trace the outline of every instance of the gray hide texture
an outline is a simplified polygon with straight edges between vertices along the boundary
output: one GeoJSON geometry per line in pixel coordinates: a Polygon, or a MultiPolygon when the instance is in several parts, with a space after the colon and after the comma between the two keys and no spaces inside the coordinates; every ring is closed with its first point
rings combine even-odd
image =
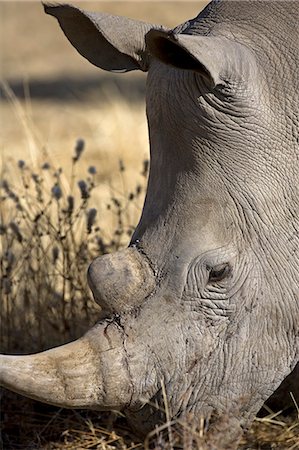
{"type": "Polygon", "coordinates": [[[223,417],[230,418],[230,436],[223,438],[224,449],[235,442],[240,430],[248,425],[267,399],[275,392],[271,401],[290,400],[289,390],[298,395],[299,326],[299,223],[298,76],[299,52],[298,1],[219,1],[212,2],[195,18],[169,31],[162,27],[105,14],[87,13],[69,5],[45,6],[46,12],[57,18],[64,33],[77,50],[92,63],[106,70],[123,71],[138,69],[148,71],[146,100],[151,154],[150,172],[146,198],[141,218],[128,249],[98,258],[89,268],[88,279],[96,301],[103,307],[106,317],[82,338],[74,343],[36,355],[23,357],[2,356],[2,383],[8,388],[40,400],[63,406],[122,410],[139,432],[145,433],[164,420],[163,415],[153,404],[163,405],[161,385],[165,386],[171,418],[182,418],[186,412],[199,416],[211,417],[211,430],[218,431],[223,417]]]}

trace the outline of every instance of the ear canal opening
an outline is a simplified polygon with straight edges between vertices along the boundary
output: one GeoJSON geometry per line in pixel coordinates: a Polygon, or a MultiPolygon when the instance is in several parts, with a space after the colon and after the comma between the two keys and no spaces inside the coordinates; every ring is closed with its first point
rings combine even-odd
{"type": "Polygon", "coordinates": [[[149,47],[151,54],[166,64],[170,65],[177,68],[187,70],[191,70],[199,73],[207,79],[211,80],[211,74],[203,64],[194,57],[185,49],[178,43],[169,39],[169,37],[158,36],[153,38],[149,42],[149,47]]]}

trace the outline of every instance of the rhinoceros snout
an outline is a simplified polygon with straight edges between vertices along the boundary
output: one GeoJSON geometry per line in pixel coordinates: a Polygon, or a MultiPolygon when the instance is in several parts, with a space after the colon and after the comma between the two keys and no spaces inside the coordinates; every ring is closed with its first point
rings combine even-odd
{"type": "Polygon", "coordinates": [[[99,257],[94,260],[89,267],[87,275],[89,285],[93,293],[95,301],[105,310],[113,313],[117,313],[129,310],[140,304],[151,292],[155,286],[155,279],[152,271],[148,264],[135,248],[128,248],[114,254],[110,254],[99,257]]]}

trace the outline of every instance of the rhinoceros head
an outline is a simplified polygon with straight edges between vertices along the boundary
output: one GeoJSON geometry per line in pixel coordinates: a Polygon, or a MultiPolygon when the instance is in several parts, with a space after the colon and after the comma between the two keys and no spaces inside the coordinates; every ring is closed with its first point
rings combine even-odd
{"type": "Polygon", "coordinates": [[[222,2],[214,1],[196,18],[172,30],[107,14],[88,13],[69,5],[45,7],[47,13],[55,16],[69,41],[92,63],[106,70],[121,72],[138,69],[148,72],[146,101],[151,151],[151,162],[147,193],[141,218],[128,248],[96,259],[89,268],[88,279],[95,298],[105,312],[105,318],[78,341],[40,354],[22,357],[3,356],[2,382],[5,386],[31,397],[62,406],[123,410],[139,428],[145,430],[157,422],[160,410],[152,405],[161,401],[164,385],[171,417],[178,417],[187,412],[204,415],[229,411],[244,424],[249,420],[295,366],[299,358],[298,335],[299,312],[298,291],[298,90],[298,49],[294,33],[298,33],[296,19],[291,10],[299,4],[272,2],[222,2]]]}

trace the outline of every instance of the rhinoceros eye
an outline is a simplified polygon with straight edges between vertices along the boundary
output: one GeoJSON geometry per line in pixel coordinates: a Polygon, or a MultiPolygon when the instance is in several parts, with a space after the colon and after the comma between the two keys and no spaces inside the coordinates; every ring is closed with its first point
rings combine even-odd
{"type": "Polygon", "coordinates": [[[231,267],[228,262],[220,265],[218,265],[211,268],[210,267],[209,277],[209,281],[210,283],[217,282],[221,281],[231,273],[231,267]]]}

